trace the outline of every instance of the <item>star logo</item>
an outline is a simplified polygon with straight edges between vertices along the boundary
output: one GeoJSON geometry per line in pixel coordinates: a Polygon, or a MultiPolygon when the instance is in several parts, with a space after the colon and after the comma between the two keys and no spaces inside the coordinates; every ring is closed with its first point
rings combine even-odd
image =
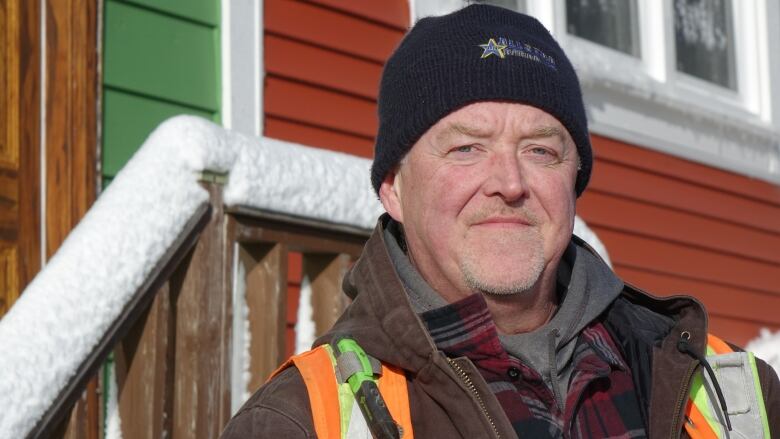
{"type": "Polygon", "coordinates": [[[501,59],[505,58],[504,50],[508,46],[499,44],[492,37],[487,44],[483,44],[479,45],[483,50],[481,57],[483,59],[488,57],[491,55],[496,55],[501,59]]]}

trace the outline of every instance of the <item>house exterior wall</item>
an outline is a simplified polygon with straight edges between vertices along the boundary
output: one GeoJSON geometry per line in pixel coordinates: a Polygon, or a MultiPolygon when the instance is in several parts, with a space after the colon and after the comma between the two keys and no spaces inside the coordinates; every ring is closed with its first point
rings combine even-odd
{"type": "Polygon", "coordinates": [[[102,175],[105,180],[110,180],[140,146],[148,134],[162,121],[177,114],[192,114],[218,122],[220,118],[220,0],[181,0],[161,2],[149,0],[104,0],[104,43],[102,175]]]}
{"type": "Polygon", "coordinates": [[[265,132],[266,136],[367,157],[373,155],[373,137],[377,129],[376,100],[382,65],[404,33],[409,21],[408,3],[404,0],[369,2],[323,0],[304,2],[284,0],[266,0],[264,4],[264,42],[265,86],[264,94],[265,132]]]}
{"type": "MultiPolygon", "coordinates": [[[[735,342],[743,344],[757,335],[760,328],[780,329],[780,319],[774,311],[780,306],[780,257],[775,249],[780,242],[780,186],[767,181],[755,179],[722,166],[718,168],[664,152],[666,145],[639,144],[616,138],[603,122],[597,121],[593,139],[596,161],[592,183],[578,204],[578,213],[606,244],[617,273],[628,281],[657,295],[692,294],[701,300],[710,311],[710,329],[735,342]]],[[[409,20],[404,1],[363,7],[361,2],[300,2],[266,0],[264,25],[265,99],[265,136],[370,157],[376,128],[375,106],[377,86],[383,62],[400,39],[409,20]],[[355,8],[376,8],[370,16],[355,8]]],[[[288,317],[288,346],[292,345],[299,280],[291,278],[288,317]]],[[[604,86],[587,71],[585,80],[604,86]]],[[[459,1],[439,1],[452,7],[459,1]]],[[[411,2],[421,8],[429,3],[411,2]]]]}
{"type": "Polygon", "coordinates": [[[593,176],[589,187],[578,203],[578,213],[598,235],[608,250],[615,270],[623,279],[656,295],[691,294],[703,302],[710,314],[710,330],[736,343],[743,344],[756,337],[760,328],[780,329],[780,283],[780,251],[780,187],[758,180],[692,162],[594,134],[592,138],[596,157],[593,176]]]}

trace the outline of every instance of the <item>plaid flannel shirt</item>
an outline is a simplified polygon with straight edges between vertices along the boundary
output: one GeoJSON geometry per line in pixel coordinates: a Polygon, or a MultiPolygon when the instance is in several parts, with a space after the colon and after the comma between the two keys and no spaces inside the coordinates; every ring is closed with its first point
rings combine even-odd
{"type": "Polygon", "coordinates": [[[572,358],[574,367],[569,383],[563,412],[555,400],[555,396],[540,374],[507,353],[500,342],[497,331],[482,295],[475,294],[460,301],[423,313],[421,317],[438,348],[451,358],[467,357],[474,363],[503,408],[519,437],[544,438],[638,438],[647,437],[633,384],[631,373],[614,342],[602,324],[594,321],[580,333],[572,358]]]}

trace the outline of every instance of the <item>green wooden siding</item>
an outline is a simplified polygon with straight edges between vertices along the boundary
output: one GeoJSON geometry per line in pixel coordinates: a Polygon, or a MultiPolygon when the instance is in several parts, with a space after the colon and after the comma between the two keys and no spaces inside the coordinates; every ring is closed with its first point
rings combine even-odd
{"type": "Polygon", "coordinates": [[[106,0],[104,12],[103,140],[102,167],[103,178],[111,179],[117,173],[153,129],[165,119],[177,114],[193,114],[219,122],[220,108],[219,0],[170,0],[166,1],[138,0],[126,1],[106,0]]]}
{"type": "Polygon", "coordinates": [[[115,176],[137,148],[142,144],[146,137],[161,121],[178,114],[192,114],[213,120],[214,116],[213,112],[194,109],[190,107],[153,99],[107,88],[104,95],[104,124],[107,128],[104,133],[104,145],[109,146],[103,155],[103,176],[115,176]]]}
{"type": "Polygon", "coordinates": [[[161,12],[173,15],[180,18],[185,18],[194,21],[215,26],[219,25],[219,14],[220,4],[218,0],[124,0],[124,3],[132,4],[144,7],[161,12]]]}

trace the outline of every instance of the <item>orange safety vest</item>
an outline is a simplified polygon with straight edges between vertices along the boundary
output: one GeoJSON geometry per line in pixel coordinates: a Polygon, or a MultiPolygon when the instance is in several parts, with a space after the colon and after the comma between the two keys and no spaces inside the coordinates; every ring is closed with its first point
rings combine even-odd
{"type": "MultiPolygon", "coordinates": [[[[323,345],[314,349],[290,358],[272,374],[269,380],[293,364],[297,367],[307,388],[315,430],[319,438],[344,439],[351,420],[347,414],[351,411],[345,408],[345,403],[352,395],[346,384],[338,384],[335,372],[336,361],[329,345],[323,345]]],[[[721,436],[722,427],[712,414],[712,403],[700,375],[694,378],[685,412],[685,430],[692,439],[718,439],[727,435],[721,436]]],[[[382,373],[377,383],[394,421],[402,427],[403,439],[413,439],[413,434],[405,374],[396,367],[382,364],[382,373]]],[[[709,333],[708,337],[707,356],[726,355],[735,352],[722,340],[709,333]]],[[[763,431],[764,438],[769,439],[768,423],[760,387],[756,380],[754,390],[757,394],[758,415],[763,425],[758,428],[763,431]]],[[[745,353],[751,361],[754,376],[757,376],[755,361],[750,353],[745,353]]]]}
{"type": "MultiPolygon", "coordinates": [[[[290,358],[272,374],[269,380],[291,365],[296,365],[307,388],[315,430],[318,438],[338,439],[345,438],[351,422],[366,422],[361,419],[352,419],[355,412],[345,406],[351,406],[354,398],[347,384],[338,384],[335,373],[336,361],[329,345],[322,345],[311,350],[290,358]]],[[[401,427],[402,439],[413,439],[413,434],[409,404],[406,377],[401,369],[382,363],[381,375],[377,381],[378,388],[395,422],[401,427]]],[[[358,417],[362,416],[358,410],[358,417]]]]}

